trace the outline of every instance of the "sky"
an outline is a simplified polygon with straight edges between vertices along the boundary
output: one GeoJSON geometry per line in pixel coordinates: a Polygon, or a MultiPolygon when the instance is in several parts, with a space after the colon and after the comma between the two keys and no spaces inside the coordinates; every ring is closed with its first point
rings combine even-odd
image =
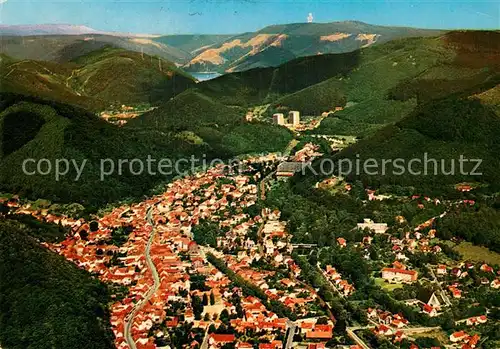
{"type": "Polygon", "coordinates": [[[150,34],[234,34],[258,30],[268,25],[288,23],[306,22],[309,13],[313,14],[314,22],[328,22],[348,20],[357,20],[372,24],[447,29],[500,29],[500,0],[449,0],[445,1],[437,0],[418,1],[414,0],[395,0],[391,1],[375,0],[49,0],[0,0],[0,24],[72,24],[85,25],[98,30],[150,34]]]}

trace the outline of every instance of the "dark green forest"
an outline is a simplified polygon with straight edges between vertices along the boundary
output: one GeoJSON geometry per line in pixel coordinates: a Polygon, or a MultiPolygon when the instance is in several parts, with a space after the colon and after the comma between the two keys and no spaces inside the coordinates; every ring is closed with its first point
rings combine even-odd
{"type": "Polygon", "coordinates": [[[107,288],[101,283],[60,256],[48,251],[30,236],[31,230],[13,220],[1,220],[0,226],[0,341],[4,347],[16,349],[37,348],[86,348],[90,349],[113,348],[113,335],[110,329],[107,305],[110,300],[107,288]]]}

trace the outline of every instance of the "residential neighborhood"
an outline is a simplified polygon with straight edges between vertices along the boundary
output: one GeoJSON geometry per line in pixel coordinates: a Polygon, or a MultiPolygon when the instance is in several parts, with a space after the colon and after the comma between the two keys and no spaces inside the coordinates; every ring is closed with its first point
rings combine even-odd
{"type": "MultiPolygon", "coordinates": [[[[178,179],[167,185],[164,192],[139,202],[112,208],[95,220],[75,219],[36,209],[14,197],[3,201],[12,212],[69,229],[63,242],[40,243],[114,288],[113,301],[109,306],[110,320],[116,348],[249,348],[269,349],[310,348],[374,348],[381,342],[403,348],[427,348],[417,344],[424,335],[427,341],[439,341],[446,348],[468,349],[480,347],[483,328],[491,323],[489,315],[492,310],[478,305],[460,312],[471,316],[455,320],[447,333],[437,325],[449,317],[453,310],[466,307],[468,298],[477,292],[492,295],[500,289],[500,267],[485,262],[479,263],[450,258],[434,223],[452,207],[472,204],[468,202],[445,203],[417,196],[404,199],[418,210],[430,209],[441,213],[411,227],[404,216],[397,216],[389,223],[365,218],[345,235],[337,237],[327,248],[298,241],[291,232],[291,223],[278,208],[261,205],[262,190],[269,191],[281,182],[278,177],[269,177],[284,159],[272,154],[246,158],[238,172],[222,164],[178,179]],[[373,268],[370,279],[383,297],[395,297],[398,301],[391,306],[384,300],[365,300],[359,278],[335,256],[343,254],[359,257],[373,268]],[[352,308],[356,315],[347,322],[337,317],[343,315],[338,306],[352,308]]],[[[319,156],[317,146],[307,143],[290,157],[297,163],[305,163],[319,156]]],[[[366,188],[368,202],[384,202],[385,198],[370,200],[376,193],[366,188]]],[[[329,190],[325,180],[319,188],[329,190]]],[[[352,185],[341,184],[348,193],[352,185]]],[[[342,180],[329,180],[337,186],[342,180]]]]}

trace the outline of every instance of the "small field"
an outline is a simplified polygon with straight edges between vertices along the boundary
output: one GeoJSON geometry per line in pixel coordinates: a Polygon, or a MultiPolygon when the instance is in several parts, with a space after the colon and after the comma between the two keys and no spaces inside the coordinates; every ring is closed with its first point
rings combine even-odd
{"type": "Polygon", "coordinates": [[[489,264],[500,264],[500,254],[489,250],[488,248],[474,245],[468,242],[464,242],[454,247],[454,250],[462,254],[464,260],[484,261],[489,264]]]}
{"type": "Polygon", "coordinates": [[[441,344],[442,345],[449,343],[449,338],[445,331],[440,330],[436,330],[434,331],[426,332],[414,334],[411,334],[410,338],[411,337],[415,339],[424,337],[433,338],[437,339],[441,344]]]}
{"type": "Polygon", "coordinates": [[[385,281],[384,279],[380,278],[375,278],[375,283],[383,289],[387,291],[392,291],[396,289],[404,287],[403,286],[403,284],[397,284],[392,283],[392,284],[385,281]]]}

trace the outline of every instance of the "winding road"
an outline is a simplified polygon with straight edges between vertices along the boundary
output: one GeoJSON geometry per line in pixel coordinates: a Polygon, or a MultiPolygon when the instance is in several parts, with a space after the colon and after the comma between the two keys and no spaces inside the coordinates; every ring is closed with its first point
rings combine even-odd
{"type": "Polygon", "coordinates": [[[146,216],[147,221],[153,227],[144,253],[147,265],[149,269],[152,273],[154,281],[154,285],[149,290],[142,301],[138,302],[132,310],[125,319],[124,333],[124,337],[128,345],[132,349],[137,349],[136,344],[132,336],[131,331],[132,327],[135,317],[140,310],[151,298],[158,290],[160,286],[160,279],[156,268],[151,258],[150,251],[152,243],[154,239],[155,233],[155,226],[152,215],[153,207],[149,207],[146,216]]]}

